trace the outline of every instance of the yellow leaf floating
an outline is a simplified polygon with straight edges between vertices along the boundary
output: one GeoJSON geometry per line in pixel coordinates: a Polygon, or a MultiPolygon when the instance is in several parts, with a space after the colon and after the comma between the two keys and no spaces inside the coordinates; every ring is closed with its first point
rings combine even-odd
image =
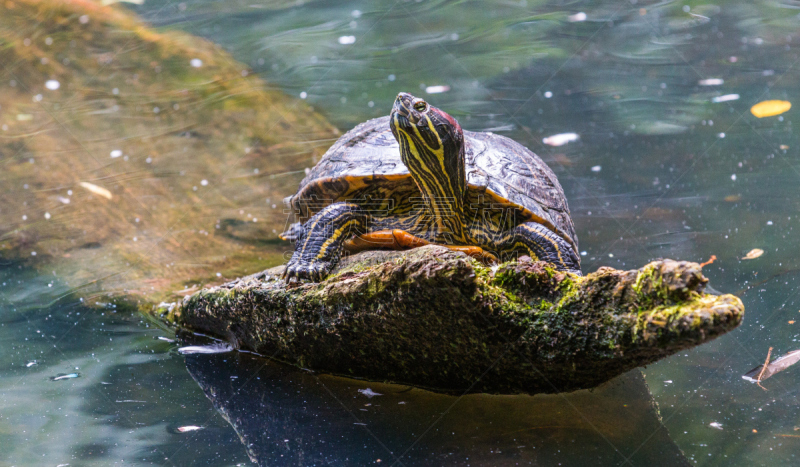
{"type": "Polygon", "coordinates": [[[789,110],[792,104],[788,101],[776,100],[769,100],[767,101],[763,101],[751,107],[751,113],[758,118],[761,118],[779,115],[789,110]]]}
{"type": "Polygon", "coordinates": [[[747,253],[742,259],[747,260],[755,259],[763,255],[764,254],[764,250],[756,248],[747,253]]]}

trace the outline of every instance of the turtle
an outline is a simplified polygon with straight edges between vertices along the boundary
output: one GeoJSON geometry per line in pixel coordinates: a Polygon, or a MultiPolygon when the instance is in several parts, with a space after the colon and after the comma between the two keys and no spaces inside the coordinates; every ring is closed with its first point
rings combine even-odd
{"type": "Polygon", "coordinates": [[[281,239],[296,242],[294,251],[282,275],[288,283],[322,281],[337,264],[343,252],[385,248],[404,249],[433,243],[446,246],[487,262],[507,260],[524,256],[551,263],[558,270],[581,274],[577,238],[564,192],[552,170],[533,152],[509,138],[489,132],[463,131],[456,119],[421,98],[402,92],[396,96],[390,115],[370,120],[358,125],[338,139],[300,183],[297,193],[283,201],[301,218],[280,235],[281,239]]]}

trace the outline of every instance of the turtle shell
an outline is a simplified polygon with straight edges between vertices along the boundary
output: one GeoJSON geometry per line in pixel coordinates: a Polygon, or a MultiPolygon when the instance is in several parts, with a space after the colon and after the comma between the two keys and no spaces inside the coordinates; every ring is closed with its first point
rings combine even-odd
{"type": "MultiPolygon", "coordinates": [[[[535,154],[520,144],[506,137],[490,133],[464,131],[467,185],[471,199],[497,206],[517,208],[525,221],[537,222],[551,229],[577,248],[577,239],[563,190],[552,170],[535,154]]],[[[301,182],[297,193],[285,200],[287,205],[298,210],[303,217],[308,217],[330,203],[348,199],[370,197],[369,193],[387,198],[399,193],[420,195],[408,169],[402,162],[398,143],[391,132],[389,120],[388,116],[370,120],[358,125],[337,140],[301,182]]],[[[400,200],[407,200],[409,196],[400,196],[400,200]]]]}

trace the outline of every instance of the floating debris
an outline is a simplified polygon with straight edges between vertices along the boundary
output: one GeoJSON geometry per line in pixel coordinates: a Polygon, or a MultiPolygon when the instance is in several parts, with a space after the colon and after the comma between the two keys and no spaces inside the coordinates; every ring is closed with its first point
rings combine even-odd
{"type": "Polygon", "coordinates": [[[368,397],[369,398],[371,398],[375,396],[381,396],[382,394],[375,392],[369,388],[365,388],[367,389],[359,389],[358,392],[368,397]]]}
{"type": "Polygon", "coordinates": [[[25,365],[28,369],[29,368],[38,364],[39,363],[35,360],[33,360],[29,362],[25,365]]]}
{"type": "Polygon", "coordinates": [[[542,140],[544,144],[552,146],[562,146],[568,143],[576,141],[579,139],[579,135],[575,133],[563,133],[546,137],[542,140]]]}
{"type": "Polygon", "coordinates": [[[355,36],[341,36],[338,39],[339,44],[348,45],[355,43],[356,40],[355,36]]]}
{"type": "Polygon", "coordinates": [[[738,100],[741,96],[738,94],[729,94],[725,95],[712,98],[712,102],[716,103],[720,103],[725,102],[738,100]]]}
{"type": "Polygon", "coordinates": [[[112,195],[110,191],[106,189],[88,182],[80,182],[80,186],[95,194],[102,196],[108,199],[112,199],[112,195]]]}
{"type": "Polygon", "coordinates": [[[29,114],[17,114],[16,118],[18,122],[19,121],[28,121],[33,120],[33,115],[29,114]]]}
{"type": "Polygon", "coordinates": [[[60,82],[56,80],[50,80],[46,81],[45,86],[48,90],[56,90],[60,88],[60,82]]]}
{"type": "Polygon", "coordinates": [[[446,92],[450,90],[450,86],[448,85],[436,85],[434,86],[429,86],[425,88],[425,92],[428,94],[435,94],[442,93],[446,92]]]}
{"type": "Polygon", "coordinates": [[[779,357],[770,363],[768,363],[772,348],[770,348],[766,362],[751,370],[741,377],[744,379],[753,382],[760,382],[786,369],[800,361],[800,349],[792,351],[779,357]]]}
{"type": "Polygon", "coordinates": [[[76,373],[64,374],[63,373],[50,378],[51,381],[57,381],[69,379],[72,379],[80,377],[80,373],[76,373]]]}
{"type": "Polygon", "coordinates": [[[160,340],[165,341],[169,343],[171,343],[175,342],[175,339],[168,338],[163,336],[158,336],[157,339],[160,340]]]}
{"type": "Polygon", "coordinates": [[[567,20],[570,22],[579,22],[586,21],[587,17],[587,16],[585,12],[580,12],[575,14],[567,16],[567,20]]]}
{"type": "Polygon", "coordinates": [[[706,261],[700,264],[700,266],[701,268],[708,265],[713,264],[713,262],[718,258],[714,255],[711,255],[711,256],[708,261],[706,261]]]}
{"type": "Polygon", "coordinates": [[[594,172],[599,172],[603,169],[602,168],[600,165],[596,165],[596,166],[591,167],[591,171],[594,172]]]}
{"type": "Polygon", "coordinates": [[[750,260],[755,259],[763,255],[764,254],[764,250],[757,248],[755,248],[748,252],[742,259],[745,260],[750,260]]]}
{"type": "Polygon", "coordinates": [[[718,422],[711,422],[709,425],[710,427],[715,428],[719,430],[723,430],[722,424],[718,422]]]}
{"type": "Polygon", "coordinates": [[[191,354],[209,354],[224,353],[232,351],[233,347],[227,343],[216,343],[202,346],[187,346],[179,348],[178,352],[184,355],[191,354]]]}
{"type": "Polygon", "coordinates": [[[179,433],[183,433],[195,431],[205,428],[201,426],[189,425],[187,426],[178,427],[176,430],[179,433]]]}
{"type": "Polygon", "coordinates": [[[724,80],[723,79],[715,78],[711,78],[707,79],[699,80],[698,84],[702,86],[715,86],[724,84],[724,80]]]}
{"type": "Polygon", "coordinates": [[[769,100],[767,101],[763,101],[751,107],[751,113],[758,118],[761,118],[779,115],[791,109],[791,103],[787,101],[777,100],[769,100]]]}
{"type": "Polygon", "coordinates": [[[117,150],[112,150],[110,153],[110,157],[113,158],[117,158],[123,155],[123,153],[121,150],[115,149],[117,150]]]}

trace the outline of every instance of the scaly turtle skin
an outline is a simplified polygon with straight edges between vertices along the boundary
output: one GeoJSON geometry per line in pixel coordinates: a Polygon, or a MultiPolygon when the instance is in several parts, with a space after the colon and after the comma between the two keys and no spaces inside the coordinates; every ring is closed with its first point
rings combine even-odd
{"type": "Polygon", "coordinates": [[[563,191],[555,175],[539,157],[518,143],[500,135],[463,131],[455,119],[446,113],[407,93],[400,93],[395,101],[391,115],[362,123],[339,139],[302,181],[297,194],[284,200],[304,221],[292,225],[280,237],[298,242],[284,274],[286,280],[322,280],[337,263],[345,245],[404,247],[435,243],[487,257],[509,258],[519,254],[553,263],[558,269],[580,273],[580,258],[577,252],[577,239],[563,191]]]}

